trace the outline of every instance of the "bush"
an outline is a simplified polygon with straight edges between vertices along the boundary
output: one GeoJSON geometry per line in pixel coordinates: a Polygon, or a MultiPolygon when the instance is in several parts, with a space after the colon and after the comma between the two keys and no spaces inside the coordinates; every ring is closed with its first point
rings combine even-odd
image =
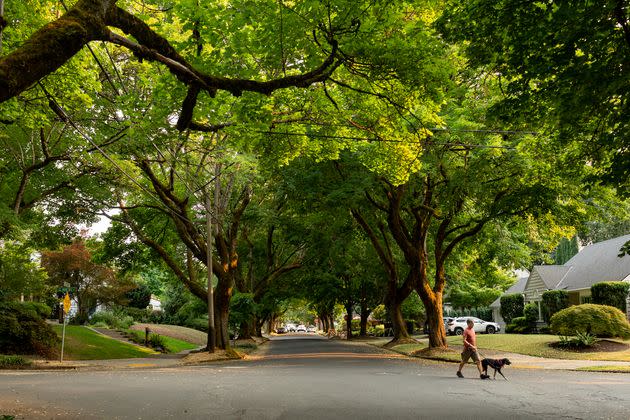
{"type": "Polygon", "coordinates": [[[11,355],[8,356],[4,355],[0,355],[0,369],[15,368],[20,368],[25,367],[30,365],[31,363],[30,361],[21,356],[11,355]]]}
{"type": "Polygon", "coordinates": [[[113,329],[128,329],[134,322],[134,320],[130,315],[118,314],[108,311],[102,311],[94,314],[90,320],[90,324],[94,325],[98,323],[101,324],[103,323],[113,329]]]}
{"type": "Polygon", "coordinates": [[[59,340],[56,334],[53,330],[41,317],[32,305],[27,305],[17,302],[2,302],[0,305],[0,353],[17,354],[38,354],[47,357],[52,357],[56,352],[59,340]]]}
{"type": "Polygon", "coordinates": [[[569,293],[565,290],[551,290],[545,291],[542,295],[542,305],[543,318],[547,324],[549,323],[553,315],[561,310],[565,309],[569,307],[569,293]]]}
{"type": "Polygon", "coordinates": [[[551,319],[551,328],[553,332],[562,335],[576,335],[578,332],[591,334],[600,337],[615,337],[630,338],[630,326],[624,314],[618,309],[610,306],[590,304],[585,304],[581,305],[573,306],[556,313],[551,319]]]}
{"type": "Polygon", "coordinates": [[[588,333],[584,333],[578,332],[575,337],[563,336],[559,336],[559,346],[564,348],[568,348],[581,349],[590,347],[595,344],[597,340],[596,337],[588,333]]]}
{"type": "Polygon", "coordinates": [[[128,302],[128,307],[131,308],[145,310],[149,304],[151,297],[151,292],[149,288],[145,285],[139,285],[139,286],[125,293],[125,297],[128,302]]]}
{"type": "Polygon", "coordinates": [[[511,323],[514,318],[523,316],[524,304],[524,299],[521,294],[515,293],[517,294],[510,294],[502,296],[500,300],[500,314],[507,324],[511,323]]]}
{"type": "Polygon", "coordinates": [[[539,312],[538,309],[538,305],[535,303],[528,303],[524,308],[524,316],[529,323],[534,324],[535,324],[538,319],[539,312]]]}
{"type": "Polygon", "coordinates": [[[506,326],[505,332],[508,333],[527,334],[533,332],[534,325],[527,318],[523,316],[524,317],[517,317],[513,319],[511,323],[506,326]]]}
{"type": "Polygon", "coordinates": [[[625,313],[626,311],[626,301],[630,287],[630,283],[622,282],[614,282],[602,282],[594,284],[591,287],[592,303],[595,304],[612,306],[620,310],[625,313]]]}
{"type": "Polygon", "coordinates": [[[384,336],[384,326],[383,324],[379,324],[372,327],[368,327],[367,330],[367,334],[371,336],[380,337],[384,336]]]}
{"type": "Polygon", "coordinates": [[[49,306],[44,303],[36,302],[23,302],[22,305],[27,309],[35,311],[42,319],[46,319],[51,316],[52,310],[49,306]]]}
{"type": "Polygon", "coordinates": [[[150,334],[149,335],[149,345],[155,349],[162,351],[166,350],[165,349],[165,341],[164,337],[158,334],[152,333],[150,334]]]}

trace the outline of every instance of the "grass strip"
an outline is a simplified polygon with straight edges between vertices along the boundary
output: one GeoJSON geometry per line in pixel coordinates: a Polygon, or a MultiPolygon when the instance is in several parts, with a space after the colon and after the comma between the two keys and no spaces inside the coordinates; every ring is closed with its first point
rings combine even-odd
{"type": "MultiPolygon", "coordinates": [[[[69,360],[97,360],[146,357],[156,353],[149,349],[122,342],[95,332],[82,326],[66,325],[66,331],[64,353],[64,359],[69,360]]],[[[62,331],[62,325],[55,325],[53,328],[61,339],[62,331]]]]}
{"type": "Polygon", "coordinates": [[[612,365],[608,366],[595,366],[581,367],[574,370],[582,371],[599,372],[622,373],[630,373],[630,366],[619,366],[612,365]]]}

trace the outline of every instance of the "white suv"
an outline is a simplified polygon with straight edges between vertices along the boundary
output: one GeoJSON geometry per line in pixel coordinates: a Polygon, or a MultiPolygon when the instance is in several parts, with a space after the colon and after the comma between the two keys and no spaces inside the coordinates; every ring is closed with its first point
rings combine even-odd
{"type": "Polygon", "coordinates": [[[307,332],[307,331],[306,327],[302,324],[301,324],[297,326],[296,331],[297,332],[307,332]]]}
{"type": "Polygon", "coordinates": [[[454,319],[448,323],[448,333],[458,335],[462,335],[464,330],[467,328],[467,320],[469,319],[473,320],[474,324],[473,328],[475,332],[493,334],[500,331],[500,325],[496,323],[492,322],[485,321],[478,318],[472,317],[460,317],[454,319]]]}

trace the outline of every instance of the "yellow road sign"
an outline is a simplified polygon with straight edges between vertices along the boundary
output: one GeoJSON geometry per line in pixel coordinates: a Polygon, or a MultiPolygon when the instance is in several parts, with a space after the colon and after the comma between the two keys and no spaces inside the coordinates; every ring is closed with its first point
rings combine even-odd
{"type": "Polygon", "coordinates": [[[63,300],[64,314],[66,314],[69,312],[71,305],[70,298],[68,293],[67,292],[63,300]]]}

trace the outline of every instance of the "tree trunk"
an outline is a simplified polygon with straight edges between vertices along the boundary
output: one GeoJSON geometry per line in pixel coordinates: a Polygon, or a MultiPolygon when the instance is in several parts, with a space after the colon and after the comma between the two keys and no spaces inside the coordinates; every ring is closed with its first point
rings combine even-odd
{"type": "Polygon", "coordinates": [[[407,340],[411,339],[408,333],[403,315],[402,314],[402,302],[397,299],[393,299],[393,301],[389,304],[388,308],[392,323],[394,337],[391,342],[397,342],[403,340],[407,340]]]}
{"type": "Polygon", "coordinates": [[[229,303],[231,298],[233,287],[232,289],[233,280],[224,279],[226,280],[218,283],[215,295],[215,309],[214,313],[215,317],[216,346],[221,349],[228,349],[230,346],[228,326],[229,314],[229,303]]]}
{"type": "Polygon", "coordinates": [[[352,331],[352,326],[353,308],[354,304],[350,303],[346,306],[347,317],[346,321],[346,325],[347,339],[351,339],[353,338],[352,331]]]}
{"type": "Polygon", "coordinates": [[[360,324],[360,336],[367,336],[367,325],[368,319],[370,312],[367,306],[365,303],[361,303],[360,324]]]}
{"type": "Polygon", "coordinates": [[[435,293],[432,298],[429,299],[425,302],[423,301],[426,310],[428,327],[429,329],[429,348],[444,348],[448,347],[446,340],[446,334],[443,320],[442,309],[442,293],[435,293]]]}

